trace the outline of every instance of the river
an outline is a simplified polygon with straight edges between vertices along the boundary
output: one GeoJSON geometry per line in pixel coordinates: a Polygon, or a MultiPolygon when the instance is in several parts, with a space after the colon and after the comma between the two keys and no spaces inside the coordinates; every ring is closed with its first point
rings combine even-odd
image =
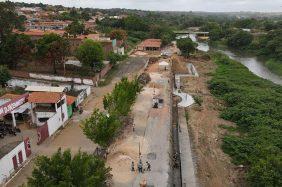
{"type": "MultiPolygon", "coordinates": [[[[248,68],[251,72],[260,77],[271,81],[276,84],[282,85],[282,77],[279,76],[273,73],[265,66],[263,62],[257,59],[256,57],[252,56],[244,56],[240,54],[235,53],[227,49],[219,49],[215,48],[214,50],[221,52],[225,54],[230,58],[239,62],[248,68]]],[[[210,50],[208,43],[198,42],[195,35],[191,34],[188,36],[190,37],[192,41],[196,42],[198,44],[197,49],[206,52],[210,50]]]]}

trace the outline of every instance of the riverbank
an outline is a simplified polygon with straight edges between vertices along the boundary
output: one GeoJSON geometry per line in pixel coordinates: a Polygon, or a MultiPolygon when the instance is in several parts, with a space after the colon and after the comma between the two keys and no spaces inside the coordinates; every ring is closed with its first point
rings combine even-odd
{"type": "Polygon", "coordinates": [[[281,186],[281,169],[282,165],[281,160],[281,145],[282,139],[281,135],[282,119],[282,87],[271,82],[260,78],[252,73],[245,67],[241,64],[229,58],[224,54],[213,54],[213,60],[218,66],[211,81],[209,81],[209,87],[213,95],[220,99],[225,101],[226,106],[220,115],[223,119],[231,121],[237,124],[236,128],[224,123],[222,126],[230,131],[224,137],[222,147],[225,153],[229,154],[232,158],[233,163],[241,167],[242,171],[246,171],[246,178],[253,186],[281,186]]]}
{"type": "Polygon", "coordinates": [[[255,58],[259,61],[269,70],[276,75],[282,77],[282,61],[276,60],[278,59],[269,58],[265,56],[261,56],[257,55],[256,51],[249,49],[235,49],[237,50],[231,49],[227,46],[226,41],[215,41],[210,43],[210,47],[213,49],[217,50],[218,49],[224,51],[230,51],[238,56],[246,57],[251,58],[255,58]]]}

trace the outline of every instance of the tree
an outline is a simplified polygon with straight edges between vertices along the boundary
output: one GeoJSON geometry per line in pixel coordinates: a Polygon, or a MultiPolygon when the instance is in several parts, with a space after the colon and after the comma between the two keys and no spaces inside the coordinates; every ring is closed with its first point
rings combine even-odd
{"type": "Polygon", "coordinates": [[[0,65],[0,83],[3,88],[7,82],[8,81],[11,79],[11,76],[7,67],[2,65],[0,65]]]}
{"type": "Polygon", "coordinates": [[[85,29],[85,28],[84,24],[79,22],[80,21],[75,20],[77,21],[74,21],[65,28],[66,32],[70,34],[70,35],[74,35],[75,38],[77,34],[78,35],[79,35],[84,33],[85,29]]]}
{"type": "Polygon", "coordinates": [[[127,34],[125,30],[119,29],[115,29],[113,30],[112,30],[110,34],[110,38],[113,39],[121,40],[125,41],[127,37],[127,34]]]}
{"type": "Polygon", "coordinates": [[[195,46],[196,44],[189,38],[185,38],[177,40],[177,46],[180,50],[183,56],[187,57],[192,53],[195,51],[195,46]]]}
{"type": "Polygon", "coordinates": [[[23,17],[19,17],[16,12],[15,9],[14,3],[13,3],[9,1],[4,1],[6,2],[0,2],[0,45],[5,38],[5,36],[6,36],[10,34],[14,28],[22,28],[23,21],[24,21],[23,17]]]}
{"type": "Polygon", "coordinates": [[[113,139],[117,133],[117,131],[119,128],[121,124],[120,122],[115,115],[107,115],[101,112],[97,109],[96,109],[89,118],[84,121],[82,126],[84,134],[91,140],[96,143],[103,147],[107,147],[113,139]]]}
{"type": "Polygon", "coordinates": [[[49,158],[46,156],[40,156],[35,160],[36,168],[33,170],[32,175],[28,180],[28,186],[32,187],[53,186],[95,186],[99,187],[106,186],[106,182],[111,176],[110,172],[110,168],[105,166],[105,161],[97,157],[80,151],[72,157],[70,150],[62,152],[60,148],[58,151],[49,158]]]}
{"type": "Polygon", "coordinates": [[[90,39],[85,39],[87,40],[84,40],[83,44],[80,45],[76,51],[76,55],[75,55],[82,63],[85,66],[91,67],[93,69],[97,71],[99,71],[102,69],[103,65],[102,61],[104,58],[104,54],[103,49],[101,44],[90,39]]]}
{"type": "Polygon", "coordinates": [[[108,59],[110,62],[110,64],[114,65],[119,61],[123,59],[123,56],[119,54],[117,54],[113,52],[111,52],[110,54],[109,52],[108,59]]]}
{"type": "Polygon", "coordinates": [[[250,45],[253,39],[252,35],[248,32],[241,30],[236,32],[227,39],[227,45],[230,47],[234,48],[245,47],[249,45],[249,43],[250,45]]]}
{"type": "Polygon", "coordinates": [[[53,65],[54,74],[58,73],[57,72],[56,65],[58,64],[62,64],[64,61],[65,56],[68,55],[69,51],[69,42],[64,38],[56,34],[52,33],[42,36],[44,37],[38,40],[36,45],[37,51],[36,55],[40,58],[47,58],[53,65]]]}
{"type": "Polygon", "coordinates": [[[138,31],[147,31],[148,27],[148,26],[144,20],[137,16],[135,16],[131,15],[131,16],[126,17],[128,18],[123,19],[124,24],[124,28],[127,30],[138,31]]]}
{"type": "Polygon", "coordinates": [[[33,47],[33,44],[29,36],[22,34],[11,34],[6,37],[5,42],[1,45],[3,45],[0,50],[0,62],[1,64],[5,64],[12,68],[17,68],[17,65],[20,60],[24,60],[29,58],[30,56],[31,58],[31,51],[33,47]]]}

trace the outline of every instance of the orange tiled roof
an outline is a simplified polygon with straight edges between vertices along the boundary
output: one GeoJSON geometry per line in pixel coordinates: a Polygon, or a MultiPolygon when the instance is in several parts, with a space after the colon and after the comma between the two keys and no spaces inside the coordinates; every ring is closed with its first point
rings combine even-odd
{"type": "Polygon", "coordinates": [[[30,94],[28,98],[28,102],[33,103],[56,103],[60,100],[62,96],[61,93],[51,92],[34,92],[30,94]]]}
{"type": "Polygon", "coordinates": [[[139,44],[139,46],[146,47],[156,47],[160,48],[161,44],[161,40],[159,39],[147,39],[145,40],[139,44]]]}
{"type": "Polygon", "coordinates": [[[67,105],[71,105],[72,104],[76,101],[76,97],[70,96],[66,96],[67,101],[67,105]]]}
{"type": "Polygon", "coordinates": [[[20,34],[25,34],[31,36],[44,36],[42,35],[47,34],[54,33],[62,36],[65,32],[66,31],[60,30],[52,30],[42,31],[44,30],[30,29],[32,30],[28,30],[23,32],[15,30],[13,32],[20,34]]]}
{"type": "Polygon", "coordinates": [[[8,99],[12,100],[17,98],[21,96],[17,94],[13,94],[7,93],[8,94],[4,94],[4,95],[0,97],[0,99],[8,99]]]}

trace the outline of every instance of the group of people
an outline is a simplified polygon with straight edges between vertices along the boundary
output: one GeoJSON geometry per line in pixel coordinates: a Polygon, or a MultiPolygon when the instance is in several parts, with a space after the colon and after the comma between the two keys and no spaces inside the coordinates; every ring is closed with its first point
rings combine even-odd
{"type": "MultiPolygon", "coordinates": [[[[137,165],[137,168],[139,173],[143,173],[145,171],[151,171],[151,165],[147,160],[146,163],[146,168],[144,167],[143,169],[143,164],[141,159],[140,159],[137,165]]],[[[131,171],[135,171],[135,166],[134,161],[132,161],[131,166],[131,171]]]]}

